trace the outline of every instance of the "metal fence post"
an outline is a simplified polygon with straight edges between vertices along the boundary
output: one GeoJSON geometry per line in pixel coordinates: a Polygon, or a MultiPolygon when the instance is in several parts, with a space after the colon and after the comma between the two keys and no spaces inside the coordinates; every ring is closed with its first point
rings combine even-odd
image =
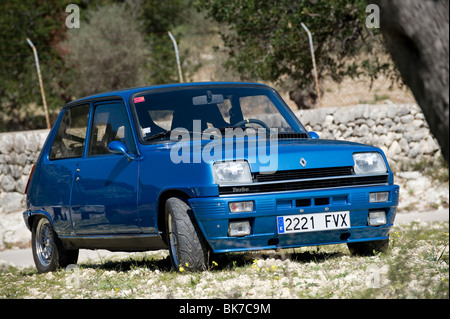
{"type": "Polygon", "coordinates": [[[41,92],[44,107],[47,125],[47,128],[50,129],[51,127],[49,116],[44,89],[40,69],[39,60],[36,48],[32,42],[29,38],[25,39],[27,40],[28,44],[32,47],[36,64],[37,71],[38,75],[41,92]]]}
{"type": "Polygon", "coordinates": [[[302,21],[301,25],[308,35],[312,60],[315,76],[316,86],[318,97],[320,107],[322,107],[321,95],[318,77],[317,67],[316,66],[314,50],[312,36],[309,30],[303,22],[302,21]]]}
{"type": "Polygon", "coordinates": [[[183,77],[180,62],[178,48],[177,43],[175,39],[170,31],[168,31],[168,34],[173,43],[175,52],[178,69],[179,76],[180,82],[181,83],[183,83],[183,77]]]}

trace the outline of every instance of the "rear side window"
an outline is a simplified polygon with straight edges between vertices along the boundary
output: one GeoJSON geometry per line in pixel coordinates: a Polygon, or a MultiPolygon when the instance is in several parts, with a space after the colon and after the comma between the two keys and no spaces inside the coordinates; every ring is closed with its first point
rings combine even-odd
{"type": "Polygon", "coordinates": [[[65,111],[50,151],[49,158],[51,160],[80,157],[84,155],[83,154],[86,138],[86,133],[88,124],[90,107],[87,105],[83,105],[70,108],[65,111]]]}

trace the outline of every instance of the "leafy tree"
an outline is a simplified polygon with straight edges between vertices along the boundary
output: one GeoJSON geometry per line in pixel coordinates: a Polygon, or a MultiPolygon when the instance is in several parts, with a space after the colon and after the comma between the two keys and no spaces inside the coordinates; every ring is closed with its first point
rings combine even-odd
{"type": "Polygon", "coordinates": [[[374,79],[382,72],[396,79],[396,72],[392,64],[381,61],[378,55],[370,53],[385,50],[380,43],[379,30],[366,30],[365,23],[366,15],[365,10],[367,3],[363,0],[301,0],[297,1],[285,0],[196,0],[196,8],[207,11],[210,16],[218,22],[229,26],[229,31],[221,33],[225,44],[229,51],[230,57],[225,65],[238,71],[245,80],[260,79],[266,81],[277,81],[281,84],[286,83],[293,99],[300,108],[308,107],[305,96],[310,96],[314,99],[314,75],[307,34],[301,25],[301,21],[307,26],[313,35],[316,61],[320,79],[327,77],[338,82],[345,77],[357,77],[361,75],[367,75],[374,79]]]}
{"type": "Polygon", "coordinates": [[[88,6],[95,6],[111,1],[105,0],[8,0],[0,2],[0,131],[45,128],[46,124],[44,115],[40,110],[42,106],[42,100],[36,71],[36,67],[32,49],[26,41],[27,36],[31,39],[38,51],[40,65],[47,102],[51,115],[51,120],[55,119],[56,115],[53,111],[72,98],[68,93],[67,87],[71,80],[72,73],[66,69],[59,43],[65,39],[67,29],[65,23],[67,15],[65,11],[67,5],[73,3],[79,5],[82,13],[88,6]]]}
{"type": "MultiPolygon", "coordinates": [[[[150,82],[154,84],[161,84],[177,82],[179,81],[173,44],[168,35],[168,31],[172,31],[178,42],[182,32],[178,26],[187,23],[185,14],[189,7],[190,0],[167,0],[163,1],[157,0],[147,0],[141,4],[141,13],[140,18],[143,23],[145,34],[152,47],[152,55],[149,63],[149,70],[150,82]]],[[[180,52],[180,58],[182,65],[185,60],[186,52],[180,52]]]]}
{"type": "Polygon", "coordinates": [[[86,13],[87,19],[79,29],[72,29],[67,31],[67,40],[61,45],[68,53],[64,58],[66,64],[76,75],[76,79],[71,83],[69,92],[79,97],[99,92],[144,85],[147,81],[148,61],[150,57],[149,44],[145,41],[141,25],[138,21],[138,10],[123,3],[115,3],[105,6],[101,6],[94,10],[92,9],[86,13]]]}
{"type": "MultiPolygon", "coordinates": [[[[129,8],[126,12],[131,16],[123,18],[128,22],[122,27],[130,27],[131,23],[137,24],[136,28],[141,33],[133,40],[140,39],[132,45],[133,36],[128,37],[130,55],[146,50],[146,60],[139,59],[135,62],[142,63],[139,73],[140,81],[118,82],[109,87],[103,86],[107,90],[123,85],[131,85],[178,81],[172,44],[167,34],[168,30],[174,28],[182,21],[181,16],[189,0],[149,1],[133,0],[9,0],[0,2],[0,131],[45,128],[45,118],[41,110],[42,102],[36,71],[36,67],[32,50],[26,41],[27,36],[31,39],[37,48],[47,101],[51,114],[51,121],[55,120],[57,108],[82,93],[78,89],[80,68],[74,68],[74,57],[68,44],[69,32],[74,39],[76,33],[84,33],[89,26],[90,12],[104,6],[119,4],[126,2],[129,8]],[[81,29],[67,29],[65,24],[67,4],[78,4],[80,9],[81,29]],[[152,54],[148,53],[148,42],[154,47],[152,54]]],[[[91,74],[93,82],[103,82],[102,73],[91,74]]],[[[86,63],[96,63],[95,60],[89,60],[86,52],[80,52],[79,61],[83,60],[81,55],[85,55],[86,63]]],[[[107,65],[106,69],[116,69],[120,64],[107,65]]],[[[99,51],[89,53],[98,58],[99,51]]],[[[83,65],[82,69],[86,71],[89,65],[83,65]]],[[[105,31],[106,39],[112,35],[105,31]]],[[[118,28],[112,22],[111,28],[118,28]]],[[[102,43],[109,42],[103,38],[102,43]]],[[[91,92],[98,87],[93,86],[91,92]]],[[[102,21],[108,18],[100,17],[102,21]]],[[[110,50],[112,45],[110,40],[109,45],[110,50]]]]}
{"type": "Polygon", "coordinates": [[[45,117],[35,118],[31,117],[31,110],[27,108],[30,104],[42,105],[42,101],[37,77],[35,64],[32,50],[26,41],[27,36],[31,39],[38,50],[43,80],[46,92],[49,97],[47,100],[50,108],[56,108],[65,96],[59,94],[60,87],[64,85],[57,76],[63,64],[53,44],[58,42],[63,33],[65,16],[65,1],[57,0],[38,1],[34,0],[9,0],[0,2],[0,108],[2,115],[0,122],[0,132],[12,127],[16,129],[31,127],[29,122],[35,120],[38,127],[45,127],[45,117]],[[23,121],[24,116],[19,116],[22,112],[29,115],[27,121],[23,121]]]}

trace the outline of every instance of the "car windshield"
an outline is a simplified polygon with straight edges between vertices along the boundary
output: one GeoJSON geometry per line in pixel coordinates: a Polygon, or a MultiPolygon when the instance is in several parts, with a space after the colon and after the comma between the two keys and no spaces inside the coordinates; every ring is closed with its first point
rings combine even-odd
{"type": "Polygon", "coordinates": [[[219,130],[232,127],[253,128],[276,129],[278,133],[300,133],[301,137],[306,137],[305,129],[288,107],[274,91],[268,88],[253,87],[219,86],[193,87],[144,91],[134,95],[132,99],[136,111],[138,128],[144,141],[156,142],[170,138],[170,132],[181,128],[190,132],[215,128],[219,130]]]}

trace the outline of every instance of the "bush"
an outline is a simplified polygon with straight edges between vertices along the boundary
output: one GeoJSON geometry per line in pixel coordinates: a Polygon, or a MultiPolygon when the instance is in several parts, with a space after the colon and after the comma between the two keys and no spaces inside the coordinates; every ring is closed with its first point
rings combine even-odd
{"type": "Polygon", "coordinates": [[[149,45],[146,43],[141,24],[138,20],[136,8],[132,10],[125,4],[111,4],[89,12],[86,23],[82,21],[79,29],[72,29],[67,31],[68,37],[64,45],[69,53],[65,57],[66,64],[76,75],[75,80],[71,83],[69,92],[79,97],[99,92],[138,86],[146,84],[146,75],[148,71],[146,65],[150,57],[149,45]]]}

